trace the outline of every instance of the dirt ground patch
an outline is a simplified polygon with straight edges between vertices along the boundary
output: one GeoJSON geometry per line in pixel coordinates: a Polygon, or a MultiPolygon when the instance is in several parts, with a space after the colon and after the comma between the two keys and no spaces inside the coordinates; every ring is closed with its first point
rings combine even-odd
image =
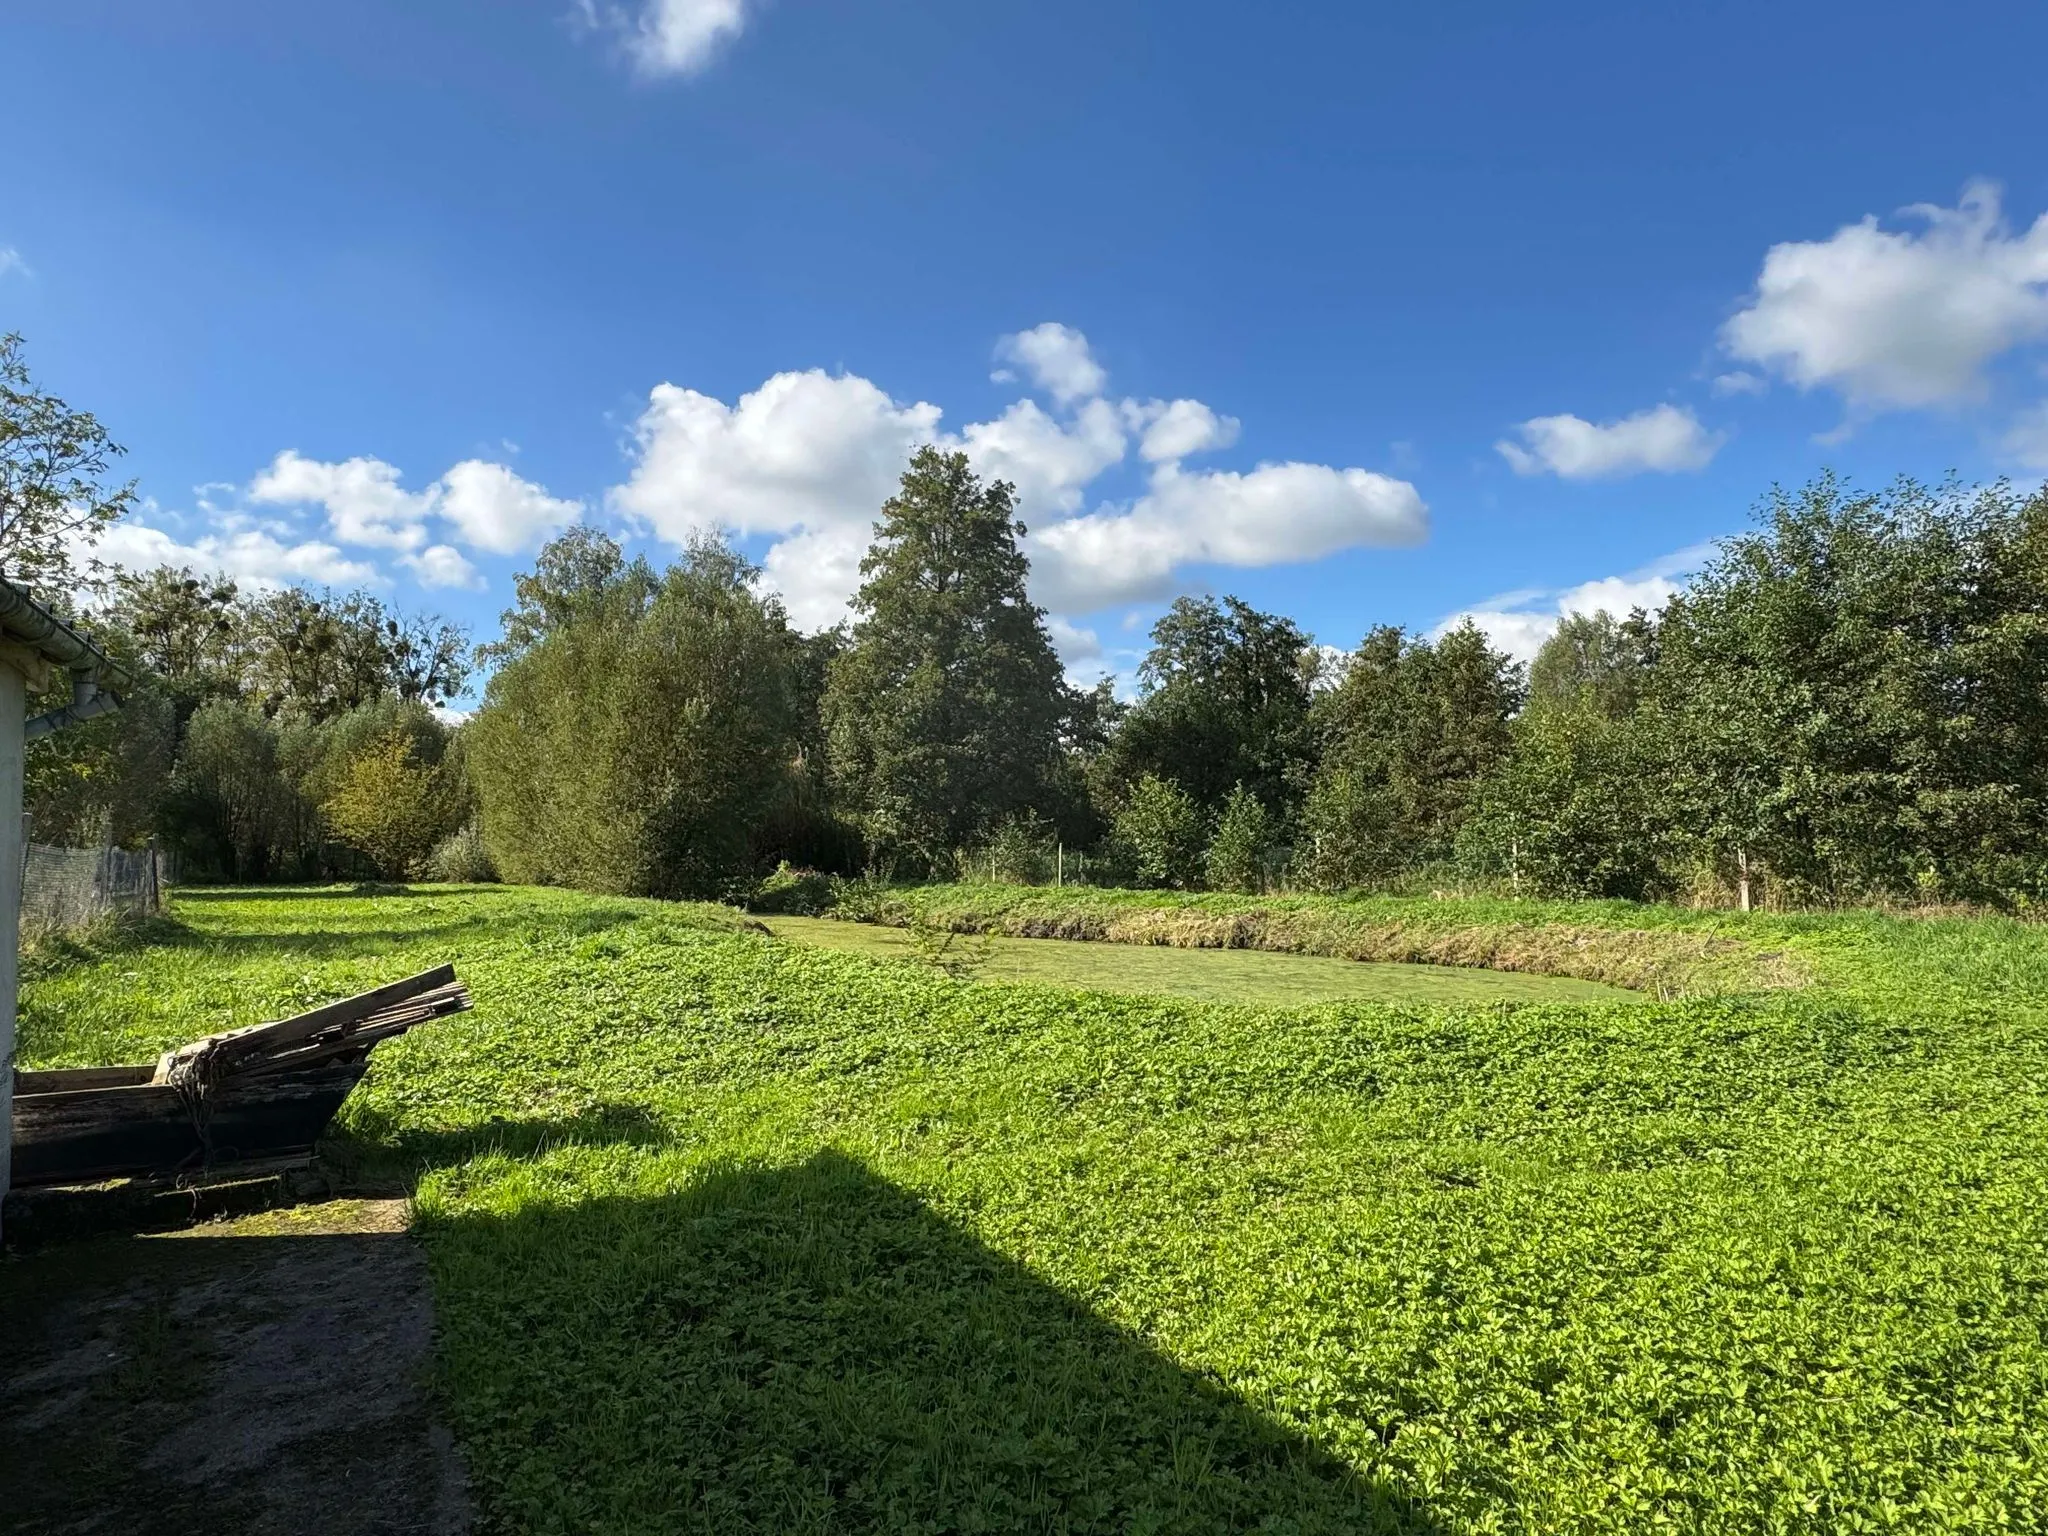
{"type": "Polygon", "coordinates": [[[154,1236],[104,1238],[0,1260],[0,1486],[6,1489],[6,1528],[19,1533],[250,1533],[262,1536],[456,1536],[471,1525],[465,1480],[452,1438],[434,1412],[428,1382],[434,1321],[425,1258],[407,1232],[403,1201],[336,1201],[154,1236]]]}

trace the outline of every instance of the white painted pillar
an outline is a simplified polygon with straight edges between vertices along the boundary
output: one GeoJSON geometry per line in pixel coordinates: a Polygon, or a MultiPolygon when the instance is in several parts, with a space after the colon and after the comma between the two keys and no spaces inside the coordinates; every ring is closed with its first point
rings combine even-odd
{"type": "Polygon", "coordinates": [[[24,774],[25,677],[16,667],[0,660],[0,1200],[10,1188],[14,1062],[16,1039],[20,903],[24,851],[21,845],[24,774]]]}

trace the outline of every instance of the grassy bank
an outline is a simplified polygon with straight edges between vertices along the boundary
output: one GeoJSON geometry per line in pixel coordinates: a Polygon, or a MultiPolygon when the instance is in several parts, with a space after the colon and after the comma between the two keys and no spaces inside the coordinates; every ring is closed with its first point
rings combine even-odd
{"type": "MultiPolygon", "coordinates": [[[[2026,997],[2044,962],[2040,935],[2019,925],[1720,920],[1615,907],[1542,909],[1573,930],[1715,939],[1804,968],[1811,985],[1667,1002],[1263,1008],[949,979],[928,969],[776,941],[717,911],[535,892],[477,891],[359,899],[343,893],[223,893],[184,900],[155,942],[54,964],[27,984],[26,1063],[110,1058],[452,957],[476,993],[477,1010],[388,1044],[343,1116],[354,1155],[414,1167],[442,1329],[441,1377],[491,1529],[582,1532],[938,1530],[1551,1532],[2034,1529],[2048,1488],[2048,1017],[2026,997]]],[[[1438,930],[1550,922],[1527,908],[1437,914],[1438,930]]],[[[1091,909],[1136,921],[1144,901],[1086,893],[1091,909]]],[[[1207,897],[1168,910],[1229,918],[1207,897]]]]}
{"type": "Polygon", "coordinates": [[[1780,914],[1688,909],[1617,901],[1558,902],[1468,898],[1268,896],[964,883],[859,893],[828,916],[893,926],[919,921],[975,933],[1192,948],[1248,948],[1376,962],[1478,967],[1514,973],[1568,976],[1666,996],[1699,996],[1812,987],[1894,1001],[1933,995],[1952,1002],[1999,1000],[2024,1006],[2048,994],[2048,929],[2038,923],[1986,916],[1900,916],[1864,911],[1780,914]]]}
{"type": "MultiPolygon", "coordinates": [[[[1508,1002],[1623,1002],[1639,1000],[1640,994],[1573,978],[1447,966],[1363,963],[1345,959],[1243,948],[1161,948],[1036,938],[988,938],[986,955],[969,969],[976,980],[1033,983],[1093,990],[1190,998],[1198,1001],[1293,1007],[1350,999],[1409,1004],[1478,1004],[1508,1002]]],[[[920,956],[912,933],[900,927],[799,917],[769,917],[763,922],[776,936],[885,960],[916,961],[920,956]]]]}

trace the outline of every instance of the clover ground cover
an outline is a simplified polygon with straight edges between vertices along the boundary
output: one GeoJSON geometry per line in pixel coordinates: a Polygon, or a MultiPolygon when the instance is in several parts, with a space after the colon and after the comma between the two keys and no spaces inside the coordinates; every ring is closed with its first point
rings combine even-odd
{"type": "MultiPolygon", "coordinates": [[[[2048,1500],[2048,1024],[2028,999],[2044,965],[2040,935],[2019,924],[1780,919],[1719,930],[1800,963],[1817,984],[1660,1003],[1330,1004],[1276,1009],[947,978],[922,968],[776,941],[723,912],[541,892],[195,893],[150,943],[44,962],[25,989],[26,1064],[123,1056],[450,957],[474,989],[477,1011],[391,1042],[345,1113],[344,1154],[413,1171],[442,1329],[440,1377],[491,1528],[524,1531],[1158,1530],[1499,1531],[2032,1530],[2048,1500]]],[[[1570,920],[1630,932],[1684,921],[1629,909],[1570,920]]]]}

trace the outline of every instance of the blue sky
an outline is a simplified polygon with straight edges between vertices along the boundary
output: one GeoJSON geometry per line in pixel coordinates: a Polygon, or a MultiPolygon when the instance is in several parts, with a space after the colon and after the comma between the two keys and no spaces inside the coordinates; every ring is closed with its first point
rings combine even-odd
{"type": "Polygon", "coordinates": [[[9,89],[0,100],[0,328],[24,331],[38,376],[113,428],[150,503],[106,548],[118,560],[222,566],[245,581],[367,582],[405,609],[439,611],[488,633],[540,538],[585,516],[662,558],[698,527],[733,527],[807,626],[839,612],[867,526],[911,442],[940,438],[1021,486],[1039,597],[1077,674],[1131,670],[1147,622],[1175,591],[1234,591],[1343,647],[1379,621],[1426,630],[1468,610],[1525,655],[1562,608],[1656,599],[1701,543],[1740,528],[1763,490],[1833,466],[1855,478],[2048,473],[2048,143],[2040,118],[2048,10],[2036,4],[1360,5],[854,0],[362,0],[347,6],[73,0],[0,18],[9,89]]]}

